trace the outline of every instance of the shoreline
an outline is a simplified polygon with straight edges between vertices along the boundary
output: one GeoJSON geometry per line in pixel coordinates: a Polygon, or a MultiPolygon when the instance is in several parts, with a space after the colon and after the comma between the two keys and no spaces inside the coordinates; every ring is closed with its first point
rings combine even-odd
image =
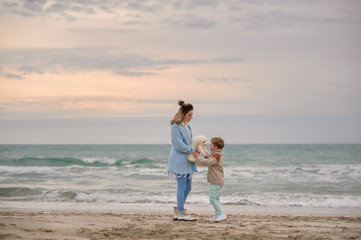
{"type": "MultiPolygon", "coordinates": [[[[90,212],[131,213],[171,213],[174,204],[134,204],[112,203],[80,202],[38,202],[16,201],[0,201],[0,211],[49,211],[90,212]]],[[[282,214],[305,215],[315,214],[319,215],[354,216],[361,216],[361,208],[344,208],[316,207],[290,206],[256,206],[234,205],[222,205],[223,211],[227,214],[269,214],[278,215],[282,214]]],[[[215,211],[211,205],[195,205],[186,204],[187,211],[194,213],[211,214],[215,211]]]]}

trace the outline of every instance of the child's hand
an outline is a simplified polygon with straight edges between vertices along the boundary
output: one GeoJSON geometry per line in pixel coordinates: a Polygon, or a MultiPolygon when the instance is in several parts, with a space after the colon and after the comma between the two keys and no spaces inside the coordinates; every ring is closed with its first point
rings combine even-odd
{"type": "Polygon", "coordinates": [[[193,157],[196,158],[200,155],[199,154],[198,152],[193,152],[193,157]]]}

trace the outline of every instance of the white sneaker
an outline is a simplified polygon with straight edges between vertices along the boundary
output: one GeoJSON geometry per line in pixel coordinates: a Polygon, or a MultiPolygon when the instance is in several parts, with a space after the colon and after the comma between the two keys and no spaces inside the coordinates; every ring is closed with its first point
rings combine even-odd
{"type": "Polygon", "coordinates": [[[213,216],[213,218],[208,221],[214,222],[214,220],[215,220],[217,216],[213,216]]]}
{"type": "Polygon", "coordinates": [[[188,215],[186,209],[184,209],[178,216],[177,220],[184,221],[196,221],[197,219],[192,217],[188,215]]]}
{"type": "Polygon", "coordinates": [[[179,220],[178,219],[178,216],[180,213],[179,209],[177,207],[173,207],[174,212],[173,219],[175,221],[179,220]]]}
{"type": "Polygon", "coordinates": [[[222,214],[223,215],[217,215],[215,219],[214,218],[214,222],[217,222],[222,221],[227,219],[226,215],[222,214]]]}

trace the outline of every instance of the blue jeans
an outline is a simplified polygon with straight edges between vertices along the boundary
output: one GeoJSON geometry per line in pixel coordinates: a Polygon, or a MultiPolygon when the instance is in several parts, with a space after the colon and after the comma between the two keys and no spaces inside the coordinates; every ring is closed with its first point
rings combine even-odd
{"type": "Polygon", "coordinates": [[[210,187],[209,199],[215,210],[215,215],[222,215],[223,213],[220,204],[220,197],[222,189],[222,186],[211,184],[210,187]]]}
{"type": "Polygon", "coordinates": [[[190,176],[190,174],[188,174],[184,176],[177,177],[177,207],[181,213],[184,209],[184,205],[188,195],[191,190],[192,186],[192,179],[190,176]]]}

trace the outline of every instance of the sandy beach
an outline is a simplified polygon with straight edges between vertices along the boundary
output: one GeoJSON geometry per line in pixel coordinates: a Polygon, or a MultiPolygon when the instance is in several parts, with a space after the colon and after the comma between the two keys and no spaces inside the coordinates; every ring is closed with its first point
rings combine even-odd
{"type": "Polygon", "coordinates": [[[53,206],[45,204],[42,209],[40,204],[32,207],[26,206],[16,208],[2,203],[0,210],[0,239],[361,239],[361,215],[357,213],[353,214],[337,214],[313,213],[299,211],[267,211],[267,209],[249,210],[241,214],[241,210],[230,213],[235,206],[225,206],[228,220],[218,223],[213,223],[209,221],[213,214],[211,206],[199,207],[190,207],[193,216],[199,219],[195,222],[180,222],[172,220],[172,214],[168,206],[155,206],[117,205],[116,209],[110,205],[101,207],[97,205],[88,209],[84,206],[76,209],[74,205],[51,210],[53,206]]]}

